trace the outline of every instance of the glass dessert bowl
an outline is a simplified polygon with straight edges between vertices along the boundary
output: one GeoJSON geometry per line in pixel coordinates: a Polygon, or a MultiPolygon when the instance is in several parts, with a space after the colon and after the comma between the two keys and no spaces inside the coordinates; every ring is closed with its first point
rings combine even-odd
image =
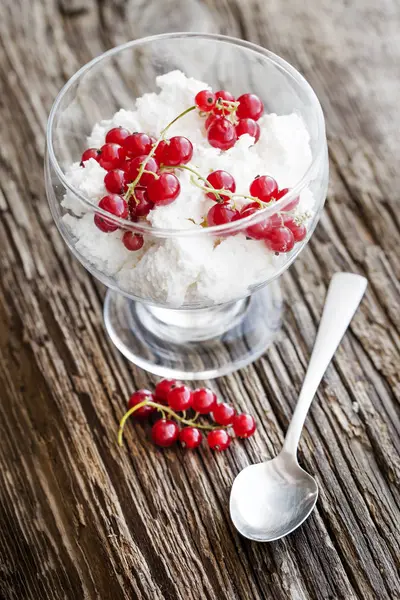
{"type": "Polygon", "coordinates": [[[48,120],[45,172],[47,194],[54,221],[71,251],[90,272],[108,287],[103,314],[107,331],[117,348],[133,363],[160,376],[190,379],[212,378],[232,372],[258,358],[271,343],[280,326],[282,307],[278,278],[288,268],[310,238],[325,202],[328,179],[328,163],[324,119],[318,99],[306,80],[289,64],[262,48],[240,40],[217,35],[174,33],[138,40],[110,50],[81,68],[67,83],[56,98],[48,120]]]}

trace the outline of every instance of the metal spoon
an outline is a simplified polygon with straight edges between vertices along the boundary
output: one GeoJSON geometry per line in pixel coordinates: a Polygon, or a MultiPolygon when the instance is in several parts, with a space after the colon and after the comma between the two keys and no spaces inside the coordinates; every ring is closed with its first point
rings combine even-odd
{"type": "Polygon", "coordinates": [[[293,416],[280,454],[272,460],[247,467],[238,474],[233,483],[230,498],[230,514],[234,525],[243,536],[256,541],[274,541],[290,533],[305,521],[312,511],[319,495],[316,480],[300,467],[297,460],[297,449],[304,422],[315,394],[323,376],[361,300],[367,286],[367,281],[363,276],[347,273],[337,273],[331,280],[320,325],[307,372],[293,416]]]}

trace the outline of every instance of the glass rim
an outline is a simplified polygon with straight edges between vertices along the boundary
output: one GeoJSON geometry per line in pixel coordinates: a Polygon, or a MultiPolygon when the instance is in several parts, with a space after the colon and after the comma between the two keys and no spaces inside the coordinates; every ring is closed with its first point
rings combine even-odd
{"type": "Polygon", "coordinates": [[[77,70],[64,85],[58,93],[51,108],[47,122],[46,135],[47,157],[64,187],[72,193],[85,205],[91,210],[118,225],[123,229],[159,237],[188,236],[210,234],[239,232],[254,223],[277,212],[294,198],[298,196],[312,178],[313,173],[322,157],[325,149],[325,123],[322,108],[317,96],[308,81],[288,62],[272,52],[256,44],[234,37],[217,34],[194,32],[175,32],[144,37],[116,46],[94,58],[77,70]],[[230,223],[197,229],[191,228],[162,228],[117,217],[102,209],[67,181],[64,171],[59,164],[55,155],[53,144],[53,131],[54,121],[60,104],[65,95],[75,82],[83,75],[103,60],[112,57],[125,50],[139,45],[161,40],[175,39],[190,38],[215,41],[242,47],[265,57],[275,64],[289,75],[306,90],[317,116],[317,126],[316,149],[310,165],[301,178],[282,198],[247,217],[230,223]]]}

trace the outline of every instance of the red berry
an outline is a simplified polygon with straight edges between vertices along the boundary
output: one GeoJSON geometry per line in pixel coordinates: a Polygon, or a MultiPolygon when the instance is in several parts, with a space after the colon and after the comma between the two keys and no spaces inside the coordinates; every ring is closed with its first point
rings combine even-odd
{"type": "MultiPolygon", "coordinates": [[[[154,396],[150,391],[145,389],[141,389],[133,393],[130,398],[128,404],[128,409],[132,408],[137,405],[146,400],[153,402],[155,402],[154,396]]],[[[147,405],[140,408],[132,414],[133,417],[139,419],[147,419],[150,415],[156,411],[156,407],[148,406],[147,405]]]]}
{"type": "Polygon", "coordinates": [[[100,153],[99,149],[94,148],[90,148],[86,150],[82,153],[81,159],[80,166],[84,167],[84,162],[92,158],[93,158],[97,161],[100,153]]]}
{"type": "Polygon", "coordinates": [[[147,190],[142,188],[135,188],[134,193],[135,194],[130,197],[129,202],[130,215],[133,221],[139,217],[143,217],[148,215],[150,211],[154,208],[154,203],[149,200],[148,197],[147,190]]]}
{"type": "Polygon", "coordinates": [[[255,433],[256,429],[256,423],[254,419],[251,415],[245,414],[239,414],[234,417],[232,425],[235,433],[237,437],[243,438],[247,438],[251,436],[255,433]]]}
{"type": "MultiPolygon", "coordinates": [[[[125,219],[127,218],[129,214],[128,205],[122,197],[116,194],[109,194],[101,199],[98,206],[104,210],[118,217],[125,219]]],[[[104,232],[112,232],[118,230],[118,225],[100,215],[95,214],[94,221],[97,227],[104,232]]]]}
{"type": "Polygon", "coordinates": [[[180,431],[179,435],[179,439],[183,446],[188,447],[186,448],[192,449],[196,448],[201,444],[202,440],[202,434],[198,428],[194,427],[185,427],[180,431]]]}
{"type": "MultiPolygon", "coordinates": [[[[236,184],[234,179],[232,175],[226,171],[222,170],[218,170],[213,172],[208,175],[207,180],[211,185],[211,186],[217,190],[221,189],[225,189],[234,193],[236,189],[236,184]]],[[[218,200],[218,198],[214,192],[209,192],[206,196],[214,200],[218,200]]],[[[220,194],[220,198],[225,202],[229,202],[230,197],[226,195],[220,194]]]]}
{"type": "Polygon", "coordinates": [[[184,411],[188,409],[192,406],[192,390],[188,387],[184,385],[173,387],[169,392],[167,398],[168,405],[175,411],[184,411]]]}
{"type": "Polygon", "coordinates": [[[205,112],[209,112],[214,108],[216,100],[216,95],[208,90],[203,90],[196,94],[195,99],[195,103],[199,110],[205,112]]]}
{"type": "Polygon", "coordinates": [[[237,134],[234,126],[227,118],[219,118],[213,120],[207,131],[207,139],[211,146],[224,150],[231,148],[237,140],[237,134]]]}
{"type": "MultiPolygon", "coordinates": [[[[292,200],[282,209],[284,212],[288,212],[294,209],[298,204],[300,200],[300,199],[299,195],[292,200]]],[[[276,195],[276,200],[280,199],[290,191],[289,188],[284,188],[280,190],[279,190],[277,194],[276,195]]]]}
{"type": "Polygon", "coordinates": [[[233,221],[239,214],[238,210],[233,209],[225,204],[214,204],[209,210],[207,216],[207,220],[208,226],[220,225],[228,223],[233,221]]]}
{"type": "Polygon", "coordinates": [[[220,117],[216,117],[212,112],[206,119],[205,124],[205,128],[207,132],[208,129],[214,121],[216,119],[220,117]]]}
{"type": "Polygon", "coordinates": [[[275,198],[278,191],[278,186],[276,180],[269,176],[257,176],[253,181],[250,186],[250,194],[258,198],[264,202],[269,202],[275,198]]]}
{"type": "Polygon", "coordinates": [[[267,233],[265,241],[266,246],[271,250],[277,253],[285,253],[290,251],[293,249],[295,241],[294,236],[291,230],[285,226],[281,226],[273,229],[267,233]]]}
{"type": "Polygon", "coordinates": [[[248,134],[254,138],[256,143],[259,139],[260,135],[260,127],[258,123],[254,120],[249,118],[245,118],[240,120],[236,127],[236,132],[238,137],[245,134],[248,134]]]}
{"type": "Polygon", "coordinates": [[[123,235],[122,240],[123,243],[126,248],[131,251],[136,251],[142,248],[144,241],[143,236],[139,234],[136,234],[130,231],[126,231],[123,235]]]}
{"type": "Polygon", "coordinates": [[[269,230],[270,230],[281,227],[285,225],[284,220],[284,214],[279,212],[277,212],[268,218],[268,221],[270,226],[269,230]]]}
{"type": "Polygon", "coordinates": [[[148,155],[152,147],[153,143],[151,139],[147,134],[143,133],[135,133],[130,135],[124,140],[123,147],[127,156],[133,158],[144,155],[148,155]]]}
{"type": "Polygon", "coordinates": [[[216,429],[209,432],[207,437],[207,441],[210,448],[217,451],[222,451],[228,448],[231,442],[231,438],[225,430],[221,429],[216,429]]]}
{"type": "Polygon", "coordinates": [[[157,146],[156,151],[155,149],[154,157],[159,165],[164,164],[164,154],[168,146],[168,144],[166,140],[161,140],[157,146]]]}
{"type": "Polygon", "coordinates": [[[264,207],[257,201],[253,201],[246,205],[241,208],[241,212],[243,213],[250,209],[254,209],[259,210],[264,207]]]}
{"type": "Polygon", "coordinates": [[[218,403],[213,410],[213,417],[216,423],[223,425],[230,425],[232,422],[236,412],[232,405],[225,403],[218,403]]]}
{"type": "Polygon", "coordinates": [[[140,178],[137,185],[147,186],[155,180],[153,173],[156,174],[158,171],[158,165],[153,157],[147,158],[147,154],[133,158],[130,162],[127,171],[127,182],[133,182],[136,178],[143,163],[143,162],[147,160],[145,167],[145,171],[150,171],[151,173],[143,173],[140,178]]]}
{"type": "Polygon", "coordinates": [[[124,141],[130,134],[130,132],[126,129],[122,127],[117,127],[108,131],[108,132],[105,139],[106,143],[113,143],[118,144],[122,146],[124,141]]]}
{"type": "Polygon", "coordinates": [[[170,166],[176,166],[180,164],[184,164],[188,163],[191,159],[193,154],[193,146],[189,139],[185,137],[181,136],[177,136],[170,138],[165,147],[163,153],[163,164],[170,166]]]}
{"type": "Polygon", "coordinates": [[[179,386],[179,387],[183,385],[181,382],[174,379],[163,379],[156,385],[154,394],[158,402],[162,404],[168,404],[167,400],[168,394],[173,388],[179,386]]]}
{"type": "Polygon", "coordinates": [[[223,115],[228,113],[229,112],[227,107],[228,106],[218,102],[218,99],[227,101],[232,102],[236,101],[235,100],[234,96],[230,93],[224,90],[220,90],[215,93],[216,101],[216,102],[215,106],[213,110],[214,114],[219,115],[223,115]]]}
{"type": "Polygon", "coordinates": [[[148,186],[147,190],[149,199],[156,205],[159,206],[167,205],[171,203],[176,199],[180,192],[180,184],[178,178],[172,173],[164,172],[158,178],[153,180],[148,186]]]}
{"type": "Polygon", "coordinates": [[[294,237],[295,242],[299,242],[303,240],[307,235],[307,231],[306,227],[302,224],[298,224],[293,217],[285,216],[284,219],[284,225],[289,228],[292,233],[294,237]]]}
{"type": "Polygon", "coordinates": [[[128,172],[131,161],[131,159],[125,159],[121,164],[119,168],[124,171],[125,175],[128,172]]]}
{"type": "Polygon", "coordinates": [[[200,414],[207,414],[213,411],[214,407],[216,406],[217,398],[214,392],[209,389],[205,388],[195,389],[193,393],[192,405],[193,410],[200,414]]]}
{"type": "Polygon", "coordinates": [[[124,171],[121,169],[113,169],[115,170],[108,171],[104,178],[104,183],[107,190],[112,193],[118,194],[122,194],[126,190],[125,175],[124,171]]]}
{"type": "Polygon", "coordinates": [[[264,107],[262,102],[259,97],[254,94],[244,94],[238,98],[239,105],[237,109],[237,118],[242,119],[248,118],[256,121],[260,118],[264,111],[264,107]]]}
{"type": "Polygon", "coordinates": [[[98,161],[101,167],[107,170],[118,169],[125,160],[125,154],[124,150],[120,145],[113,143],[106,143],[101,147],[99,156],[98,157],[98,161]]]}
{"type": "MultiPolygon", "coordinates": [[[[262,220],[251,225],[247,227],[246,232],[248,236],[254,239],[259,240],[265,238],[267,232],[271,229],[271,225],[268,219],[262,219],[262,220]]],[[[245,218],[257,212],[261,208],[258,206],[257,208],[253,207],[247,207],[241,211],[241,218],[245,218]]]]}
{"type": "Polygon", "coordinates": [[[177,441],[179,434],[179,428],[175,421],[167,419],[160,419],[154,423],[151,432],[152,439],[155,444],[162,447],[168,447],[172,445],[177,441]]]}

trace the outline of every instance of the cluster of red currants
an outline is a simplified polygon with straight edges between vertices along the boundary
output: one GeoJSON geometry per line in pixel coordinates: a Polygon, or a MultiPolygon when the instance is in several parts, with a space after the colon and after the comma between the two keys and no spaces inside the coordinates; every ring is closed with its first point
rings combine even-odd
{"type": "Polygon", "coordinates": [[[144,420],[158,412],[162,415],[161,419],[156,420],[152,426],[151,434],[153,442],[157,445],[163,447],[169,447],[179,440],[183,446],[192,449],[196,448],[201,444],[203,437],[202,430],[208,431],[207,442],[211,449],[219,451],[227,449],[231,442],[232,437],[227,428],[232,429],[236,437],[247,438],[255,434],[256,426],[254,418],[246,413],[238,414],[231,404],[217,401],[217,397],[210,389],[200,388],[193,391],[181,382],[171,379],[164,379],[157,384],[153,393],[148,390],[138,390],[130,398],[127,411],[121,421],[118,438],[122,446],[122,436],[125,423],[129,416],[133,415],[138,419],[144,420]],[[211,414],[214,424],[198,423],[198,417],[211,414]],[[186,411],[190,411],[196,413],[191,418],[187,418],[186,411]],[[183,423],[184,427],[180,429],[177,422],[183,423]]]}
{"type": "MultiPolygon", "coordinates": [[[[207,182],[218,191],[207,192],[207,196],[217,202],[208,210],[207,221],[208,226],[220,225],[236,221],[251,216],[271,202],[281,199],[290,190],[287,188],[279,190],[277,182],[270,176],[265,175],[256,177],[250,185],[248,199],[252,201],[243,206],[240,211],[236,209],[232,200],[236,187],[235,180],[231,174],[222,170],[211,173],[207,178],[207,182]]],[[[300,242],[306,237],[307,231],[305,225],[299,220],[289,214],[299,204],[299,196],[287,203],[283,210],[246,228],[246,235],[252,239],[263,240],[269,249],[277,253],[284,253],[292,250],[296,242],[300,242]]]]}
{"type": "MultiPolygon", "coordinates": [[[[94,158],[107,172],[104,179],[105,187],[109,193],[100,200],[99,207],[115,216],[136,221],[141,217],[146,217],[155,206],[167,205],[176,199],[180,191],[179,179],[170,169],[166,172],[160,172],[160,165],[172,168],[177,165],[184,165],[192,158],[193,146],[186,137],[176,136],[158,143],[156,139],[144,133],[131,133],[123,127],[116,127],[107,132],[104,145],[99,149],[91,148],[82,153],[81,166],[90,158],[94,158]]],[[[126,231],[121,239],[128,250],[139,250],[143,245],[143,235],[126,231]]],[[[108,233],[119,229],[117,224],[99,215],[95,215],[94,222],[101,231],[108,233]]]]}
{"type": "Polygon", "coordinates": [[[208,90],[202,90],[195,96],[195,103],[201,112],[207,115],[205,126],[207,133],[207,139],[211,146],[224,150],[231,148],[240,136],[247,133],[254,138],[256,143],[260,136],[260,128],[257,122],[263,113],[264,109],[263,103],[257,95],[249,93],[243,94],[236,101],[232,94],[225,90],[221,90],[214,93],[208,90]]]}

